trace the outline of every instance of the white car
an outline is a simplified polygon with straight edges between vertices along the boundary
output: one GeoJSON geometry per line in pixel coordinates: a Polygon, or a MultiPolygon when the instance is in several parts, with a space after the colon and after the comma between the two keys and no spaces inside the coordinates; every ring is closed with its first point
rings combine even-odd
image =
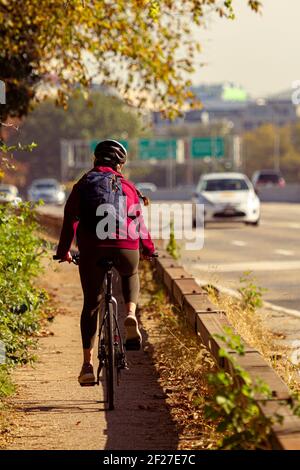
{"type": "Polygon", "coordinates": [[[153,183],[147,182],[140,182],[142,183],[138,183],[135,185],[138,190],[139,190],[143,193],[152,193],[156,191],[157,190],[157,186],[153,183]]]}
{"type": "Polygon", "coordinates": [[[45,178],[43,179],[38,179],[34,180],[28,190],[28,200],[35,202],[42,200],[46,203],[50,204],[61,205],[65,203],[66,198],[65,187],[56,180],[52,178],[45,178]]]}
{"type": "Polygon", "coordinates": [[[21,197],[19,196],[19,192],[17,187],[13,185],[9,184],[0,184],[0,204],[10,203],[16,206],[22,201],[21,197]]]}
{"type": "Polygon", "coordinates": [[[200,179],[193,200],[194,204],[193,215],[193,224],[196,225],[196,211],[198,211],[198,220],[202,220],[203,216],[203,207],[199,205],[204,205],[204,222],[226,222],[230,221],[243,222],[247,224],[257,226],[260,220],[260,202],[251,182],[246,175],[239,173],[212,173],[203,175],[200,179]]]}

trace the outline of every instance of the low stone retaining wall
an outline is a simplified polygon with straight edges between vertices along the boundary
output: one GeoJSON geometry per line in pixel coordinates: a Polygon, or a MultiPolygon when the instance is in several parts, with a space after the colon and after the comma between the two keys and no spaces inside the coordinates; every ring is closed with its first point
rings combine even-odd
{"type": "MultiPolygon", "coordinates": [[[[224,358],[220,358],[218,354],[220,348],[224,348],[224,344],[220,340],[215,338],[215,334],[224,335],[224,327],[232,327],[227,318],[225,312],[220,311],[210,300],[206,291],[199,286],[191,275],[186,271],[167,253],[161,250],[160,257],[156,259],[155,264],[156,273],[168,291],[171,301],[179,305],[193,329],[221,367],[232,373],[230,362],[224,358]]],[[[269,385],[272,395],[271,400],[262,400],[257,396],[257,401],[264,415],[271,416],[277,413],[284,417],[283,423],[274,425],[272,430],[271,441],[273,449],[290,450],[300,450],[300,419],[292,414],[289,404],[291,397],[288,387],[255,349],[244,343],[245,356],[238,356],[234,350],[228,350],[229,354],[234,354],[239,365],[248,372],[253,381],[259,378],[269,385]]]]}

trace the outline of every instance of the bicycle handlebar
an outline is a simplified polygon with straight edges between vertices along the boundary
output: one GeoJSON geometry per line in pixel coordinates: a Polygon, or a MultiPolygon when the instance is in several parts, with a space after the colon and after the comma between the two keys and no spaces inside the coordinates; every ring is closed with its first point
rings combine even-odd
{"type": "MultiPolygon", "coordinates": [[[[72,253],[72,263],[76,264],[74,265],[79,265],[79,262],[80,256],[79,252],[75,252],[77,253],[72,253]]],[[[56,260],[60,262],[60,263],[64,261],[58,256],[57,255],[53,255],[53,260],[56,260]]],[[[159,256],[157,252],[155,252],[149,257],[152,258],[157,258],[159,256]]]]}
{"type": "MultiPolygon", "coordinates": [[[[79,263],[79,255],[80,257],[79,253],[76,253],[72,254],[72,263],[74,263],[76,265],[80,264],[79,263]]],[[[60,263],[64,261],[58,256],[57,255],[53,255],[53,260],[56,260],[60,262],[60,263]]]]}

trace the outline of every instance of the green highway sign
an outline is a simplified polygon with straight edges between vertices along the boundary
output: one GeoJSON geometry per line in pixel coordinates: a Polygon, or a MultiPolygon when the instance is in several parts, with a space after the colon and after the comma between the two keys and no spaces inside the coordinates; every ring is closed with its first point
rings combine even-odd
{"type": "Polygon", "coordinates": [[[140,139],[138,143],[138,155],[141,160],[155,159],[159,160],[170,159],[176,159],[177,153],[177,139],[140,139]]]}
{"type": "Polygon", "coordinates": [[[191,138],[191,146],[190,150],[191,154],[191,158],[195,158],[195,159],[199,158],[212,157],[220,158],[224,157],[224,139],[220,137],[211,137],[207,138],[191,138]]]}
{"type": "MultiPolygon", "coordinates": [[[[102,139],[98,140],[94,140],[90,141],[90,148],[92,152],[94,152],[96,145],[102,140],[104,140],[105,139],[102,139]]],[[[118,139],[118,143],[119,141],[125,148],[128,152],[129,144],[127,140],[122,140],[118,139]]],[[[115,140],[117,139],[112,139],[115,140]]]]}

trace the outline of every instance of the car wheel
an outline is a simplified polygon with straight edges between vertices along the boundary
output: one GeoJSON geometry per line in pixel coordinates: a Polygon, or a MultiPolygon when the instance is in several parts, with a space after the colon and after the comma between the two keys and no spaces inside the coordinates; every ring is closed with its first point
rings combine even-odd
{"type": "Polygon", "coordinates": [[[205,220],[201,221],[200,220],[198,226],[196,221],[197,220],[193,218],[192,221],[192,228],[197,229],[195,228],[203,226],[205,228],[207,224],[207,222],[205,220]]]}
{"type": "Polygon", "coordinates": [[[246,225],[255,226],[259,226],[260,222],[260,219],[255,220],[257,221],[251,222],[246,222],[246,225]]]}

